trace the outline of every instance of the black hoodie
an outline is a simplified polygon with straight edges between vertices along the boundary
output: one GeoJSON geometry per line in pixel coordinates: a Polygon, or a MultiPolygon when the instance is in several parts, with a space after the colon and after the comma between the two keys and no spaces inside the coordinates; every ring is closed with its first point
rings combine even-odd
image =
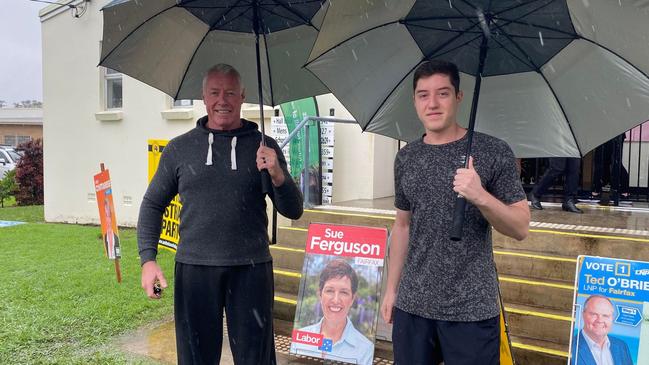
{"type": "MultiPolygon", "coordinates": [[[[255,123],[242,119],[242,127],[228,131],[220,131],[207,128],[207,116],[197,120],[196,128],[171,140],[163,151],[158,168],[144,196],[140,209],[137,230],[139,252],[142,264],[148,261],[155,260],[163,215],[166,207],[175,195],[179,194],[182,207],[180,214],[180,238],[175,261],[188,264],[218,266],[230,266],[268,262],[272,260],[268,246],[266,205],[265,196],[262,192],[261,175],[256,166],[256,153],[262,137],[255,123]]],[[[280,214],[292,219],[298,219],[302,214],[302,196],[288,172],[285,159],[276,141],[266,135],[266,145],[276,150],[280,165],[285,174],[285,183],[279,187],[273,187],[270,197],[280,214]]]]}

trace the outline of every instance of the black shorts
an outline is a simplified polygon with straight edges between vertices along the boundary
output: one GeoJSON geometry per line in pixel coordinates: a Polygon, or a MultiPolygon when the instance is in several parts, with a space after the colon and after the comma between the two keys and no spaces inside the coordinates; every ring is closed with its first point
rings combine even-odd
{"type": "Polygon", "coordinates": [[[500,343],[500,325],[499,316],[482,321],[472,322],[460,322],[433,320],[414,315],[395,308],[393,318],[393,329],[392,336],[395,365],[425,365],[438,364],[443,360],[445,365],[498,365],[500,361],[499,349],[500,343]]]}

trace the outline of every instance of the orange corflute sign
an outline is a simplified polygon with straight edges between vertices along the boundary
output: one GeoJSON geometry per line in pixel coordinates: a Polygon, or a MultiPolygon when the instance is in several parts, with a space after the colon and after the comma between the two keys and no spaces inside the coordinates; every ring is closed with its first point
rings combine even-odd
{"type": "Polygon", "coordinates": [[[105,170],[94,176],[94,181],[102,232],[105,253],[109,259],[119,259],[121,256],[120,243],[117,222],[114,208],[112,191],[109,170],[105,170]]]}

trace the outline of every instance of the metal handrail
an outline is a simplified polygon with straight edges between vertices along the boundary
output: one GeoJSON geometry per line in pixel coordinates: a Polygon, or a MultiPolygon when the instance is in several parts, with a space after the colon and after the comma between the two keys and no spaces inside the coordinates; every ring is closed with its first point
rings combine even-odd
{"type": "MultiPolygon", "coordinates": [[[[303,170],[305,178],[308,173],[309,155],[309,122],[311,121],[320,123],[321,122],[328,122],[350,124],[356,124],[356,121],[352,119],[347,119],[332,117],[305,116],[302,120],[283,142],[280,146],[280,149],[283,149],[304,127],[306,136],[304,146],[303,170]]],[[[305,181],[302,185],[302,191],[304,199],[303,202],[305,208],[311,208],[308,185],[305,181]]]]}

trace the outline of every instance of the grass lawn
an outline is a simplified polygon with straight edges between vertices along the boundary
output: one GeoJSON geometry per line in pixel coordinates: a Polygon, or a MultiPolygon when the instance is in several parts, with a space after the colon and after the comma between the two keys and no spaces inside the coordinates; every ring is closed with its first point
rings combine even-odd
{"type": "MultiPolygon", "coordinates": [[[[135,233],[133,229],[120,229],[122,252],[122,284],[116,282],[113,262],[105,257],[99,227],[43,223],[43,207],[0,207],[0,220],[15,220],[31,222],[23,225],[0,228],[0,330],[0,364],[99,364],[152,363],[148,360],[122,352],[112,344],[115,337],[150,322],[159,320],[172,313],[172,288],[167,288],[167,294],[159,302],[147,299],[140,287],[140,272],[135,233]]],[[[158,260],[172,285],[173,254],[161,250],[158,260]]]]}

